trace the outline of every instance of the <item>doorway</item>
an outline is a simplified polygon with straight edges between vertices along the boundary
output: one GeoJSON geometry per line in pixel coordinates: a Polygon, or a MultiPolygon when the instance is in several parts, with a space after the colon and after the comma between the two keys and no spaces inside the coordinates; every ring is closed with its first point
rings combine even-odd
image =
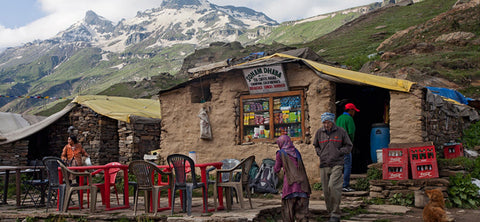
{"type": "Polygon", "coordinates": [[[41,160],[46,156],[51,156],[51,154],[48,148],[48,132],[45,130],[41,130],[36,133],[35,133],[28,137],[29,141],[28,148],[28,152],[27,157],[28,161],[37,160],[41,160]]]}
{"type": "Polygon", "coordinates": [[[344,112],[344,107],[346,103],[354,103],[355,105],[360,111],[355,114],[354,118],[356,129],[352,154],[352,174],[362,174],[367,172],[368,165],[372,163],[370,144],[370,137],[372,124],[377,123],[388,123],[388,118],[390,98],[389,91],[385,89],[371,86],[362,86],[338,83],[336,85],[336,115],[337,117],[344,112]]]}

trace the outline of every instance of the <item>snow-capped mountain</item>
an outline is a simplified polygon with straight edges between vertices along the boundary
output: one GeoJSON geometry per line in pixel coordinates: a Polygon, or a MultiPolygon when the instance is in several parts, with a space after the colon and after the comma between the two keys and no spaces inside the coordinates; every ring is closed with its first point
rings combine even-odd
{"type": "MultiPolygon", "coordinates": [[[[212,4],[206,0],[163,0],[159,7],[140,12],[133,18],[123,19],[116,24],[89,10],[84,18],[52,38],[45,40],[37,40],[19,47],[12,47],[0,52],[0,95],[46,95],[58,97],[69,97],[81,93],[96,93],[115,83],[123,81],[136,81],[166,72],[174,73],[180,69],[183,58],[198,48],[205,47],[214,42],[226,42],[241,41],[239,37],[245,33],[255,33],[244,36],[243,41],[255,41],[257,37],[268,34],[269,28],[279,24],[264,14],[244,7],[220,6],[212,4]],[[253,28],[263,26],[262,33],[253,28]]],[[[38,102],[34,100],[16,100],[11,98],[0,98],[0,107],[10,102],[23,104],[8,105],[18,107],[9,110],[22,109],[35,106],[38,102]]]]}
{"type": "Polygon", "coordinates": [[[244,7],[223,6],[219,6],[212,4],[205,0],[164,0],[160,7],[147,10],[143,12],[138,12],[134,18],[121,20],[117,25],[96,14],[92,11],[88,11],[85,18],[64,31],[61,32],[54,38],[62,42],[84,41],[89,43],[106,51],[120,52],[130,45],[139,43],[146,40],[150,43],[149,47],[158,46],[163,47],[178,44],[193,44],[201,47],[216,41],[234,41],[247,30],[260,26],[273,26],[279,24],[264,14],[244,7]]]}
{"type": "MultiPolygon", "coordinates": [[[[279,24],[262,13],[245,7],[223,6],[212,4],[206,0],[163,0],[159,7],[139,12],[135,17],[123,19],[115,24],[92,11],[86,12],[86,17],[48,40],[37,40],[19,47],[12,47],[0,52],[0,95],[6,95],[10,97],[0,97],[0,110],[24,112],[33,107],[38,107],[42,100],[20,100],[15,97],[28,97],[36,95],[52,97],[73,97],[79,94],[97,94],[119,82],[140,81],[166,73],[176,75],[184,63],[185,58],[199,49],[206,48],[212,45],[234,42],[233,47],[271,41],[299,38],[294,33],[304,33],[302,26],[295,30],[295,24],[279,24]],[[271,35],[278,28],[276,35],[271,35]]],[[[199,63],[208,63],[215,59],[213,55],[205,58],[199,63]]],[[[313,38],[318,36],[314,29],[314,33],[305,33],[313,38]]],[[[188,66],[197,66],[196,62],[187,62],[188,66]]],[[[224,56],[236,56],[230,54],[224,56]]]]}

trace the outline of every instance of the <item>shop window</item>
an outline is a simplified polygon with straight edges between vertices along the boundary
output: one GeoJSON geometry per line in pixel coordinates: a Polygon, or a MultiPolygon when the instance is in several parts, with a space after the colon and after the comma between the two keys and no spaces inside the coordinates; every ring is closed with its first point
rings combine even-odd
{"type": "Polygon", "coordinates": [[[191,92],[191,102],[194,103],[203,103],[209,101],[211,101],[212,95],[210,89],[210,85],[208,84],[201,84],[193,86],[192,85],[191,92]]]}
{"type": "Polygon", "coordinates": [[[240,128],[242,140],[244,142],[265,140],[266,141],[273,141],[278,137],[285,134],[290,136],[294,140],[299,140],[304,138],[304,104],[303,91],[290,91],[286,92],[256,95],[249,95],[241,96],[240,100],[241,110],[241,121],[240,128]]]}

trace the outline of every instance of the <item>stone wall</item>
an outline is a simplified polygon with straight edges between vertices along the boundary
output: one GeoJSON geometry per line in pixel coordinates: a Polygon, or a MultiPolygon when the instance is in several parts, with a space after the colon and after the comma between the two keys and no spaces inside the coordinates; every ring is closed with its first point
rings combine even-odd
{"type": "Polygon", "coordinates": [[[433,141],[435,146],[439,152],[436,152],[443,156],[443,150],[438,150],[443,148],[443,144],[452,141],[454,141],[463,136],[463,130],[469,127],[472,121],[468,115],[473,112],[477,112],[473,108],[461,105],[454,105],[453,103],[447,102],[440,98],[440,96],[429,93],[425,90],[426,97],[430,97],[424,100],[423,113],[423,123],[422,128],[425,133],[423,135],[424,141],[433,141]],[[460,106],[463,110],[459,109],[460,106]]]}
{"type": "MultiPolygon", "coordinates": [[[[75,129],[72,133],[77,136],[79,142],[91,157],[93,164],[105,164],[114,161],[118,161],[118,144],[117,121],[108,117],[100,115],[88,107],[80,105],[78,105],[68,114],[69,122],[75,129]]],[[[66,136],[63,140],[66,145],[66,136]]],[[[66,127],[65,131],[68,131],[66,127]]]]}
{"type": "MultiPolygon", "coordinates": [[[[395,194],[401,194],[404,198],[408,195],[414,195],[416,207],[423,207],[428,200],[428,199],[424,193],[425,190],[436,189],[440,189],[443,193],[444,197],[448,197],[447,191],[449,184],[448,176],[451,171],[444,171],[439,169],[440,174],[440,178],[419,179],[397,180],[370,180],[369,195],[370,198],[378,198],[387,200],[394,197],[395,194]]],[[[371,164],[368,168],[375,168],[381,171],[382,169],[382,163],[377,163],[375,164],[371,164]]]]}
{"type": "Polygon", "coordinates": [[[64,146],[67,144],[67,139],[70,134],[77,136],[78,141],[90,156],[93,164],[104,164],[109,162],[118,160],[118,144],[117,121],[98,114],[86,106],[77,105],[71,111],[47,128],[49,137],[49,146],[51,150],[51,155],[56,156],[60,156],[64,146]]]}
{"type": "Polygon", "coordinates": [[[68,113],[46,128],[42,131],[45,131],[48,138],[47,143],[47,147],[42,147],[42,149],[47,149],[48,156],[55,156],[60,157],[64,146],[67,144],[67,139],[69,135],[68,129],[72,124],[70,116],[70,113],[68,113]]]}
{"type": "MultiPolygon", "coordinates": [[[[127,123],[123,121],[118,121],[119,149],[119,161],[123,163],[127,163],[133,160],[139,160],[143,159],[143,154],[148,154],[152,151],[160,148],[160,125],[161,121],[148,118],[131,118],[131,123],[127,123]]],[[[165,162],[161,160],[158,162],[162,164],[165,162]]]]}
{"type": "Polygon", "coordinates": [[[369,197],[374,198],[389,199],[394,197],[394,195],[400,193],[405,197],[407,194],[411,194],[415,195],[415,191],[423,191],[433,189],[439,189],[443,192],[445,197],[448,197],[447,190],[449,183],[448,179],[442,178],[431,178],[433,179],[403,180],[370,180],[370,192],[369,197]]]}
{"type": "Polygon", "coordinates": [[[29,143],[28,139],[22,139],[24,140],[19,140],[14,142],[0,145],[0,165],[8,165],[12,166],[25,165],[27,164],[28,147],[29,143]]]}
{"type": "Polygon", "coordinates": [[[80,143],[86,151],[91,157],[93,164],[105,164],[111,162],[120,162],[126,164],[132,160],[143,159],[143,155],[148,153],[152,150],[160,149],[160,120],[132,116],[130,117],[131,123],[116,120],[99,114],[88,107],[80,105],[77,105],[69,112],[47,127],[24,139],[11,143],[0,145],[0,165],[26,165],[29,159],[41,159],[45,156],[55,156],[60,157],[64,146],[67,144],[67,139],[70,134],[76,135],[80,143]]]}
{"type": "Polygon", "coordinates": [[[129,124],[123,121],[119,121],[118,124],[119,146],[119,162],[121,162],[125,163],[130,161],[136,159],[139,154],[135,153],[136,149],[135,150],[134,130],[131,124],[129,124]]]}

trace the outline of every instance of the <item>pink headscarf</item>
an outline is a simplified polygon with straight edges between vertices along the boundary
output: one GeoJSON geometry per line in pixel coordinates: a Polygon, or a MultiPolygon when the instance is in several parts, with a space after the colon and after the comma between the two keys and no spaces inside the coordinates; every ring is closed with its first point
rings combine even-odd
{"type": "Polygon", "coordinates": [[[287,154],[295,158],[297,158],[296,149],[293,143],[288,135],[281,135],[276,141],[276,142],[280,149],[284,150],[287,154]]]}

